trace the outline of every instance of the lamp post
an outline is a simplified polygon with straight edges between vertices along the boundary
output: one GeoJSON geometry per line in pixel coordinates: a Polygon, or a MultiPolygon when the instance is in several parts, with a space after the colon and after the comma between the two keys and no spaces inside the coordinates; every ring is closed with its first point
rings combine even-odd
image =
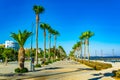
{"type": "MultiPolygon", "coordinates": [[[[32,51],[33,39],[33,35],[32,33],[31,40],[31,44],[30,57],[30,70],[33,71],[34,71],[34,59],[32,55],[33,54],[32,51]]],[[[35,23],[32,23],[31,33],[32,32],[33,34],[33,28],[35,23]]],[[[44,22],[39,22],[39,24],[42,23],[44,22]]]]}
{"type": "Polygon", "coordinates": [[[32,26],[31,30],[32,34],[31,39],[31,43],[30,56],[30,71],[33,71],[33,66],[34,66],[32,62],[32,50],[33,38],[33,28],[34,24],[32,22],[32,26]]]}

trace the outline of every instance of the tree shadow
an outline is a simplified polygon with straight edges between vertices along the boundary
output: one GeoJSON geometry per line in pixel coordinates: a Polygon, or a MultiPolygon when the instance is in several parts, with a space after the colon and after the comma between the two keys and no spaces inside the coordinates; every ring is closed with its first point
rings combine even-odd
{"type": "Polygon", "coordinates": [[[104,73],[104,76],[109,77],[110,76],[114,76],[114,74],[112,73],[104,73]]]}
{"type": "Polygon", "coordinates": [[[99,80],[103,77],[95,77],[97,78],[87,79],[90,80],[99,80]]]}
{"type": "MultiPolygon", "coordinates": [[[[64,72],[57,72],[46,74],[40,74],[33,76],[31,75],[33,74],[29,74],[29,72],[34,72],[32,73],[46,70],[53,70],[62,69],[66,69],[68,68],[60,67],[49,67],[47,68],[41,68],[37,70],[33,71],[29,71],[28,74],[26,73],[18,73],[20,74],[12,73],[4,74],[0,73],[0,76],[9,77],[7,78],[15,76],[17,77],[18,76],[28,76],[30,77],[24,79],[37,78],[42,77],[51,76],[63,74],[67,74],[81,71],[85,70],[89,70],[90,71],[95,70],[91,68],[77,68],[76,70],[64,72]]],[[[72,68],[71,67],[71,69],[72,69],[72,68]]]]}
{"type": "Polygon", "coordinates": [[[32,71],[29,72],[36,72],[44,70],[53,70],[58,69],[62,69],[64,67],[47,67],[49,68],[44,68],[32,71]]]}
{"type": "Polygon", "coordinates": [[[4,74],[0,73],[0,76],[8,77],[17,76],[25,76],[25,74],[23,73],[10,73],[4,74]]]}
{"type": "MultiPolygon", "coordinates": [[[[0,73],[0,76],[8,77],[17,76],[25,76],[26,73],[0,73]]],[[[32,71],[27,72],[27,73],[32,72],[36,72],[46,70],[51,70],[58,69],[62,69],[62,67],[52,67],[48,68],[44,68],[32,71]]]]}
{"type": "Polygon", "coordinates": [[[91,74],[94,76],[99,76],[99,77],[88,79],[91,80],[98,80],[104,77],[111,77],[115,74],[109,72],[107,73],[103,73],[105,74],[100,73],[96,74],[91,74]]]}
{"type": "MultiPolygon", "coordinates": [[[[35,77],[32,76],[28,78],[24,78],[24,79],[37,78],[45,77],[57,75],[64,74],[62,75],[66,74],[73,73],[85,70],[90,70],[90,71],[95,69],[85,68],[77,68],[77,70],[64,72],[60,72],[47,74],[39,75],[33,76],[35,77]]],[[[62,69],[62,67],[58,67],[54,68],[46,68],[51,70],[58,69],[62,69]]],[[[64,67],[64,69],[65,69],[65,68],[64,67]]]]}

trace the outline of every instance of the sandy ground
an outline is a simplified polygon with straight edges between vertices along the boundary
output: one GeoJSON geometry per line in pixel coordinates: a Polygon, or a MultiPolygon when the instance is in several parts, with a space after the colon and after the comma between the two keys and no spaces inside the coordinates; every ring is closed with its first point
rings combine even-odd
{"type": "MultiPolygon", "coordinates": [[[[87,66],[74,61],[69,61],[65,60],[67,61],[59,61],[52,64],[50,64],[41,68],[37,68],[35,72],[31,72],[20,75],[8,76],[0,76],[0,79],[4,79],[13,80],[17,79],[28,80],[116,80],[112,78],[111,77],[111,73],[114,69],[115,70],[119,69],[120,63],[110,63],[114,66],[112,68],[104,70],[98,71],[94,70],[91,68],[87,66]]],[[[11,63],[9,64],[7,65],[9,66],[3,66],[3,64],[0,64],[0,74],[4,74],[13,73],[14,69],[15,68],[17,67],[17,63],[11,63]]],[[[28,61],[25,66],[28,66],[26,67],[30,68],[28,61]]]]}

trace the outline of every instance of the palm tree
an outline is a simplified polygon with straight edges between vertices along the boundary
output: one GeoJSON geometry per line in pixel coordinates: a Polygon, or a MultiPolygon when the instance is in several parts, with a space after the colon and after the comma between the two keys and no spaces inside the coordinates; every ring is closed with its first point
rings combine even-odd
{"type": "Polygon", "coordinates": [[[66,57],[66,53],[63,47],[61,46],[58,47],[59,53],[59,55],[61,59],[65,58],[66,57]]]}
{"type": "Polygon", "coordinates": [[[51,47],[51,34],[53,34],[53,30],[50,26],[48,29],[49,35],[48,37],[49,41],[49,46],[48,44],[49,48],[49,57],[50,59],[51,47]]]}
{"type": "Polygon", "coordinates": [[[81,51],[80,53],[82,44],[79,40],[79,42],[77,42],[77,48],[79,59],[81,54],[82,54],[81,51]]]}
{"type": "Polygon", "coordinates": [[[76,53],[77,45],[78,44],[74,44],[73,47],[72,46],[74,56],[76,56],[75,51],[76,53]]]}
{"type": "MultiPolygon", "coordinates": [[[[84,59],[86,59],[86,48],[85,41],[85,37],[82,32],[82,35],[78,38],[80,38],[82,44],[84,44],[84,59]]],[[[81,47],[81,54],[82,52],[82,45],[81,47]]]]}
{"type": "Polygon", "coordinates": [[[72,48],[74,52],[74,55],[79,56],[80,56],[81,52],[79,52],[81,49],[81,44],[82,46],[81,42],[76,42],[78,43],[74,44],[72,48]],[[75,53],[76,53],[76,54],[75,55],[75,53]]]}
{"type": "Polygon", "coordinates": [[[55,59],[56,49],[56,44],[57,36],[61,35],[59,33],[59,32],[54,30],[53,32],[54,38],[54,57],[55,59]]]}
{"type": "Polygon", "coordinates": [[[48,30],[50,26],[48,24],[42,23],[40,26],[41,29],[43,29],[44,35],[44,58],[45,60],[46,50],[46,28],[48,30]]]}
{"type": "Polygon", "coordinates": [[[24,68],[25,54],[24,45],[27,39],[31,36],[32,32],[27,32],[29,31],[25,30],[22,32],[19,30],[18,34],[14,33],[11,33],[11,37],[17,41],[20,47],[18,53],[18,58],[19,68],[22,69],[24,68]]]}
{"type": "MultiPolygon", "coordinates": [[[[81,58],[82,60],[82,56],[83,52],[82,49],[84,37],[82,34],[79,38],[80,39],[81,47],[81,58]]],[[[85,53],[84,56],[84,60],[86,56],[86,55],[85,53]]]]}
{"type": "Polygon", "coordinates": [[[86,49],[85,52],[87,52],[88,56],[88,61],[90,56],[89,49],[89,38],[91,38],[94,34],[94,33],[90,31],[87,31],[83,33],[83,35],[85,38],[85,45],[86,49]]]}
{"type": "Polygon", "coordinates": [[[41,6],[34,5],[33,8],[34,12],[35,10],[36,18],[36,64],[38,64],[38,31],[39,19],[39,15],[41,12],[42,14],[44,10],[45,9],[41,6]]]}

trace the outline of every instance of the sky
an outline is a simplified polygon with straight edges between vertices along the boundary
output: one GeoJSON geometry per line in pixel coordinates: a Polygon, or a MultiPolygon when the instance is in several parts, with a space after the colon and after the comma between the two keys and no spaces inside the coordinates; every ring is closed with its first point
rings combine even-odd
{"type": "MultiPolygon", "coordinates": [[[[35,20],[35,14],[33,10],[33,5],[40,5],[44,7],[45,9],[44,13],[40,14],[40,21],[43,22],[47,23],[54,29],[60,32],[60,36],[57,37],[57,46],[59,45],[63,46],[63,47],[67,53],[67,55],[71,49],[72,51],[72,47],[77,41],[81,41],[78,39],[82,32],[90,30],[96,34],[94,36],[90,38],[90,51],[91,55],[95,56],[95,49],[97,53],[97,55],[101,55],[100,54],[101,49],[105,55],[112,55],[112,49],[114,49],[115,53],[115,55],[119,56],[120,52],[120,36],[119,38],[120,30],[120,1],[118,0],[0,0],[0,42],[1,44],[5,42],[7,40],[14,40],[10,37],[10,33],[13,32],[17,33],[19,29],[20,30],[23,30],[22,31],[26,29],[31,32],[32,24],[34,24],[33,33],[34,33],[33,40],[33,47],[35,47],[35,25],[36,27],[35,20]]],[[[43,49],[43,32],[39,27],[39,47],[43,49]]],[[[25,46],[26,48],[30,48],[30,37],[26,42],[25,46]]],[[[52,45],[54,44],[54,40],[52,37],[52,45]]]]}

